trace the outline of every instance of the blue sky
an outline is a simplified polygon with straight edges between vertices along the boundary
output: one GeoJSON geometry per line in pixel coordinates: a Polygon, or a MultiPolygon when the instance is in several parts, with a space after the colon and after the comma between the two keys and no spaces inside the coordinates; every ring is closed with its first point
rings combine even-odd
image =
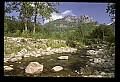
{"type": "MultiPolygon", "coordinates": [[[[92,3],[88,2],[90,3],[86,2],[63,2],[59,5],[55,7],[61,12],[61,14],[51,13],[52,17],[51,16],[52,20],[54,20],[62,18],[67,15],[70,14],[74,16],[75,16],[79,17],[82,13],[83,14],[87,15],[91,17],[95,20],[99,22],[97,23],[103,24],[101,23],[106,23],[107,24],[111,23],[110,18],[108,14],[107,12],[106,14],[107,3],[100,3],[94,2],[96,3],[92,3]]],[[[17,16],[18,14],[19,13],[14,12],[10,14],[13,15],[17,16]]],[[[45,24],[46,23],[50,20],[45,20],[45,24]]],[[[41,20],[37,20],[40,21],[42,24],[42,21],[41,20]]]]}
{"type": "Polygon", "coordinates": [[[63,12],[67,10],[71,10],[71,13],[77,16],[80,16],[81,14],[85,14],[91,17],[95,20],[96,20],[100,23],[106,23],[107,24],[111,22],[110,19],[109,15],[108,14],[107,12],[106,14],[107,3],[90,3],[84,2],[86,3],[80,2],[64,2],[59,6],[56,7],[58,8],[60,12],[63,12]]]}

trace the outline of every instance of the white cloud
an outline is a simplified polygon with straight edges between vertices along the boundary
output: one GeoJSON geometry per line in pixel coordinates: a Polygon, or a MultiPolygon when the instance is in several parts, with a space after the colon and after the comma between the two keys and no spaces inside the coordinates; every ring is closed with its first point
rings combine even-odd
{"type": "Polygon", "coordinates": [[[72,13],[72,10],[66,10],[60,14],[64,15],[63,16],[69,15],[76,16],[76,15],[72,13]]]}
{"type": "MultiPolygon", "coordinates": [[[[62,14],[53,13],[51,14],[51,18],[52,20],[50,21],[54,20],[58,19],[62,19],[64,16],[68,15],[77,16],[71,12],[73,11],[71,10],[66,10],[63,12],[60,13],[62,14]]],[[[49,20],[45,20],[44,23],[45,24],[51,20],[47,19],[49,20]]]]}
{"type": "Polygon", "coordinates": [[[58,19],[62,19],[64,17],[60,14],[54,13],[51,14],[51,19],[45,20],[44,23],[46,23],[50,21],[58,19]]]}
{"type": "Polygon", "coordinates": [[[64,15],[68,14],[72,12],[72,10],[67,10],[63,12],[62,15],[64,15]]]}

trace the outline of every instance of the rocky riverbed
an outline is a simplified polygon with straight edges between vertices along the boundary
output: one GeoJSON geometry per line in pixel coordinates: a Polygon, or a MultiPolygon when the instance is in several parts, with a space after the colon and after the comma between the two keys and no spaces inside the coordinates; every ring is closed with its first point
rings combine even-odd
{"type": "Polygon", "coordinates": [[[48,39],[37,39],[27,38],[23,38],[17,37],[19,38],[8,37],[4,37],[4,61],[4,76],[15,76],[40,77],[92,77],[97,78],[95,77],[102,78],[106,77],[108,78],[112,78],[116,75],[114,75],[115,69],[115,54],[108,50],[106,45],[88,46],[81,46],[77,48],[71,48],[65,45],[66,43],[66,41],[60,40],[53,40],[51,44],[51,41],[48,39]],[[62,43],[62,47],[58,47],[58,45],[61,45],[62,43]]]}

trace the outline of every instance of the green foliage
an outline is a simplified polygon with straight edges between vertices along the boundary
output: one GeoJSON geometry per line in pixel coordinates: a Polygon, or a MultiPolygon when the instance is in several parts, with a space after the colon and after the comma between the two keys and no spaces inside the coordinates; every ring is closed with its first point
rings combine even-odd
{"type": "Polygon", "coordinates": [[[115,19],[115,3],[108,3],[106,11],[106,13],[108,13],[112,21],[115,19]]]}
{"type": "Polygon", "coordinates": [[[4,22],[4,33],[6,33],[8,29],[8,27],[7,23],[4,22]]]}
{"type": "Polygon", "coordinates": [[[15,36],[19,37],[20,35],[21,37],[21,31],[20,30],[16,30],[15,36]]]}
{"type": "Polygon", "coordinates": [[[109,44],[110,51],[111,49],[114,53],[115,51],[115,43],[113,43],[109,44]]]}
{"type": "Polygon", "coordinates": [[[47,44],[48,47],[57,48],[63,47],[67,47],[66,43],[60,41],[60,42],[55,41],[57,42],[53,41],[55,40],[49,39],[46,44],[47,44]]]}
{"type": "Polygon", "coordinates": [[[22,36],[24,37],[28,37],[28,31],[24,30],[23,29],[22,36]]]}
{"type": "Polygon", "coordinates": [[[115,37],[113,29],[111,26],[103,25],[104,24],[100,25],[101,26],[97,27],[90,33],[89,38],[91,39],[95,39],[96,40],[95,43],[98,42],[102,42],[100,41],[104,42],[102,41],[110,42],[111,43],[115,41],[115,37]]]}

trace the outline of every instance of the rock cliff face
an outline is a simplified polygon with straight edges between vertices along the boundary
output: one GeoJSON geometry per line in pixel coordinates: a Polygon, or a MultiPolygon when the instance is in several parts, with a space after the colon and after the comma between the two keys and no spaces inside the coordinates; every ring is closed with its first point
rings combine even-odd
{"type": "Polygon", "coordinates": [[[93,18],[88,16],[89,15],[80,15],[79,19],[81,23],[89,23],[95,22],[97,21],[93,20],[93,18]]]}
{"type": "Polygon", "coordinates": [[[93,20],[93,18],[87,15],[80,15],[80,17],[74,16],[67,15],[69,16],[65,16],[63,19],[63,20],[71,22],[75,22],[86,23],[90,23],[95,22],[97,21],[93,20]]]}
{"type": "Polygon", "coordinates": [[[56,27],[73,27],[79,24],[84,23],[90,23],[97,24],[97,21],[93,20],[93,18],[87,15],[80,15],[79,17],[75,16],[67,15],[68,16],[63,17],[65,18],[59,19],[52,21],[52,24],[56,27]]]}

